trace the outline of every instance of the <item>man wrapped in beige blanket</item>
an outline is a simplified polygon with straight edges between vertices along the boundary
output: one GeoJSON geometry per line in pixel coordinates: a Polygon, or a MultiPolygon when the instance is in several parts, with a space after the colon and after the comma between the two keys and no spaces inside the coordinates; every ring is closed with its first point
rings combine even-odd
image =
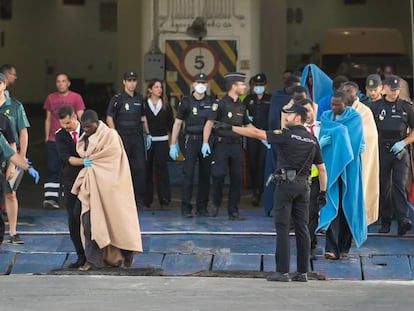
{"type": "Polygon", "coordinates": [[[97,113],[92,110],[86,110],[81,119],[81,123],[84,133],[80,138],[77,144],[77,151],[81,158],[85,167],[80,172],[72,188],[72,193],[77,195],[82,204],[81,221],[81,234],[87,260],[86,264],[78,269],[84,271],[105,266],[106,265],[131,267],[134,252],[142,252],[142,244],[137,212],[128,160],[120,138],[115,130],[111,129],[98,119],[97,113]]]}

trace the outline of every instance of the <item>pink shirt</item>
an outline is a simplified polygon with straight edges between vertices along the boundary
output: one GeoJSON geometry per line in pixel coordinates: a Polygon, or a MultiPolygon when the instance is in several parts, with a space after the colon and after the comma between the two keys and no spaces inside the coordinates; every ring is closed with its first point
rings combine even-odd
{"type": "Polygon", "coordinates": [[[79,93],[74,92],[70,91],[66,96],[62,96],[57,92],[52,93],[48,95],[45,101],[43,108],[51,113],[51,121],[48,140],[51,141],[55,141],[55,133],[60,127],[58,115],[58,111],[60,107],[65,105],[72,106],[76,113],[81,110],[85,110],[85,105],[82,98],[79,93]]]}

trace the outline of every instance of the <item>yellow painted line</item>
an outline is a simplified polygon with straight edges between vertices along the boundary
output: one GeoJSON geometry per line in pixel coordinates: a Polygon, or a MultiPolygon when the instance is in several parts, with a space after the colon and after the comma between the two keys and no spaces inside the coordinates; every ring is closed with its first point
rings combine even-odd
{"type": "MultiPolygon", "coordinates": [[[[17,222],[17,225],[28,226],[35,226],[34,224],[26,222],[17,222]]],[[[9,224],[8,221],[5,221],[5,224],[9,225],[7,224],[9,224]]]]}

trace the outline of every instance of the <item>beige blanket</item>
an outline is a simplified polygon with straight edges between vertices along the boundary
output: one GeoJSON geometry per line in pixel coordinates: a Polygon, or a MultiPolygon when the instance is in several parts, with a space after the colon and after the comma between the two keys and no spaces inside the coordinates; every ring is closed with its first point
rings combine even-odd
{"type": "Polygon", "coordinates": [[[378,219],[379,211],[379,161],[378,138],[378,134],[375,121],[372,113],[370,109],[358,100],[353,103],[352,107],[358,111],[362,115],[364,136],[366,147],[365,151],[362,155],[363,186],[363,188],[367,221],[367,225],[374,223],[378,219]]]}
{"type": "MultiPolygon", "coordinates": [[[[142,246],[140,230],[130,170],[127,157],[120,138],[115,130],[110,129],[101,120],[96,132],[90,136],[88,148],[84,152],[85,136],[81,136],[77,146],[77,151],[82,158],[89,157],[93,162],[92,166],[81,170],[72,189],[72,193],[77,195],[82,204],[82,216],[85,212],[90,211],[92,240],[102,249],[108,246],[142,253],[142,246]]],[[[85,238],[82,231],[82,238],[85,238]]]]}

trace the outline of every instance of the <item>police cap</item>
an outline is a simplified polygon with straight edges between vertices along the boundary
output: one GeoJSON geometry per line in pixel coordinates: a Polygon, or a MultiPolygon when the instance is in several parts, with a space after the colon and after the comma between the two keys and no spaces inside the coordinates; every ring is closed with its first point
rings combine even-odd
{"type": "Polygon", "coordinates": [[[243,73],[237,72],[231,72],[224,75],[224,78],[227,83],[244,82],[246,77],[247,76],[243,73]]]}
{"type": "Polygon", "coordinates": [[[255,75],[252,80],[255,83],[253,84],[260,85],[266,85],[267,83],[267,78],[265,74],[260,73],[260,74],[255,75]]]}
{"type": "Polygon", "coordinates": [[[376,74],[372,74],[368,76],[366,80],[366,89],[375,89],[379,86],[383,84],[382,83],[380,75],[376,74]]]}
{"type": "Polygon", "coordinates": [[[195,75],[193,79],[194,82],[205,83],[209,82],[208,81],[208,78],[206,74],[202,73],[199,73],[195,75]]]}
{"type": "Polygon", "coordinates": [[[133,71],[128,71],[124,73],[123,78],[125,80],[137,80],[137,73],[133,71]]]}
{"type": "Polygon", "coordinates": [[[285,113],[295,113],[301,116],[302,119],[306,119],[307,117],[307,113],[308,113],[307,109],[303,106],[296,104],[295,104],[290,107],[290,108],[283,109],[281,110],[285,113]]]}
{"type": "Polygon", "coordinates": [[[384,85],[388,85],[391,90],[396,90],[400,89],[400,79],[399,77],[394,75],[391,75],[387,77],[383,80],[384,85]]]}
{"type": "Polygon", "coordinates": [[[4,74],[2,73],[0,73],[0,82],[4,82],[6,78],[4,74]]]}

